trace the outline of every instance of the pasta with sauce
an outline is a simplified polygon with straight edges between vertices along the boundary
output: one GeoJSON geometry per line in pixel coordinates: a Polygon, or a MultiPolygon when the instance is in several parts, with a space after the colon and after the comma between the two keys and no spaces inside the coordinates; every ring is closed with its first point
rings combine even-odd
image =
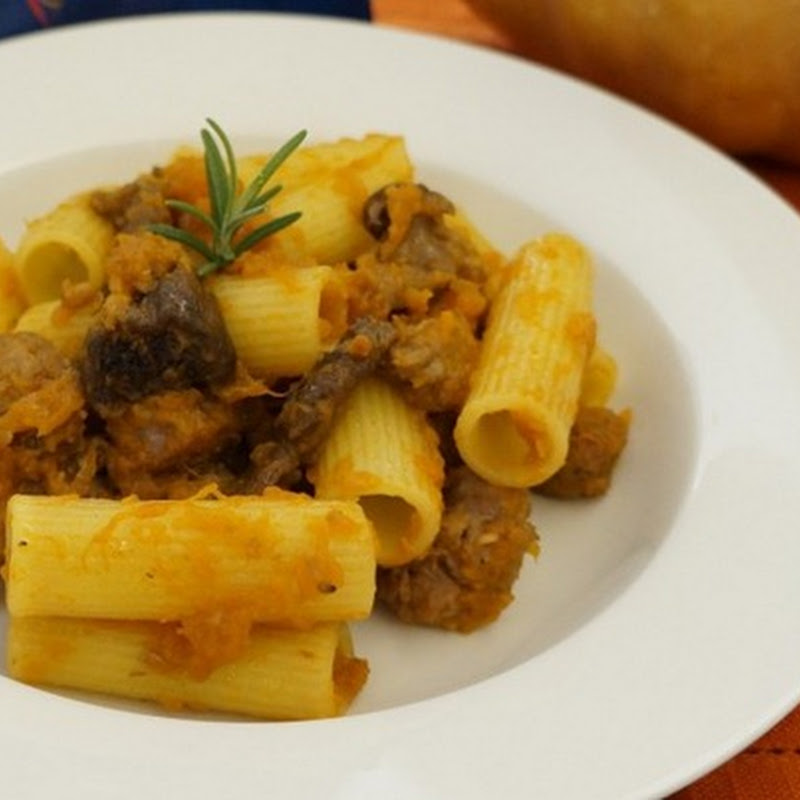
{"type": "Polygon", "coordinates": [[[607,408],[617,376],[614,356],[596,345],[589,254],[577,241],[560,232],[526,243],[509,261],[448,198],[418,182],[403,137],[379,134],[299,147],[302,135],[272,154],[235,157],[222,129],[210,120],[202,153],[187,149],[123,185],[87,190],[31,223],[14,251],[0,251],[0,276],[8,275],[0,348],[0,502],[6,510],[5,561],[9,675],[24,681],[272,719],[314,718],[344,713],[367,680],[368,660],[355,654],[348,626],[381,604],[405,622],[467,632],[494,622],[510,602],[525,555],[538,553],[538,534],[530,516],[532,492],[577,498],[604,493],[626,441],[630,416],[607,408]],[[268,188],[277,168],[282,187],[268,188]]]}

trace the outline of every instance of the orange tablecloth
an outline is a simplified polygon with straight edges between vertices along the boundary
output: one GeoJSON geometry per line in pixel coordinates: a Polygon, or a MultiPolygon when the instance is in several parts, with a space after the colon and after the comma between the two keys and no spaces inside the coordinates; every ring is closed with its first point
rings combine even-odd
{"type": "MultiPolygon", "coordinates": [[[[672,796],[671,800],[789,800],[800,797],[800,706],[770,731],[728,762],[672,796]]],[[[509,39],[477,16],[460,0],[372,0],[372,15],[376,23],[409,28],[444,35],[503,50],[514,52],[514,47],[509,39]]],[[[750,160],[745,165],[800,211],[800,169],[750,160]]]]}

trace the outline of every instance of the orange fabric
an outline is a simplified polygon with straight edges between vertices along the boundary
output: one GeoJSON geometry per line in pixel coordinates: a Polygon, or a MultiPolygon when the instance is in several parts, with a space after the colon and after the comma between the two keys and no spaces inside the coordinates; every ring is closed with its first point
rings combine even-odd
{"type": "MultiPolygon", "coordinates": [[[[800,800],[800,706],[753,745],[723,765],[672,796],[672,800],[800,800]]],[[[375,23],[409,28],[451,37],[502,50],[513,51],[513,46],[506,36],[481,19],[461,0],[371,0],[372,19],[375,23]]],[[[749,162],[746,166],[800,211],[800,170],[767,163],[749,162]]]]}
{"type": "Polygon", "coordinates": [[[800,797],[800,709],[799,707],[745,750],[718,768],[672,796],[671,800],[790,800],[800,797]]]}

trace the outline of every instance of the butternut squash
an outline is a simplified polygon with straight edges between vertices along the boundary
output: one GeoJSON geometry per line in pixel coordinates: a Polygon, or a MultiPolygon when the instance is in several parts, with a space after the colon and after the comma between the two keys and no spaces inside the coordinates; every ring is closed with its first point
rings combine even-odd
{"type": "Polygon", "coordinates": [[[740,155],[760,155],[800,165],[800,2],[796,0],[466,0],[474,10],[510,36],[524,53],[537,61],[575,75],[627,97],[675,121],[728,152],[740,155]]]}

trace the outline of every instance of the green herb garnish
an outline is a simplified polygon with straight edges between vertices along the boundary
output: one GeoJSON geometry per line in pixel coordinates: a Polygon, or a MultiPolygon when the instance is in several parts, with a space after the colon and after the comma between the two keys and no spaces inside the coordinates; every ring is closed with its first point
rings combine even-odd
{"type": "Polygon", "coordinates": [[[298,132],[274,153],[248,186],[239,194],[236,162],[229,138],[217,123],[209,118],[207,122],[210,129],[202,129],[201,136],[204,148],[204,162],[209,195],[210,209],[209,214],[187,202],[176,200],[166,200],[168,207],[189,214],[204,223],[213,234],[210,244],[186,230],[167,224],[153,224],[148,227],[153,232],[181,243],[201,254],[207,260],[197,268],[197,275],[204,277],[224,267],[260,241],[294,223],[302,214],[298,211],[275,218],[237,239],[237,235],[245,222],[264,212],[269,201],[283,189],[279,184],[265,189],[266,184],[280,166],[302,142],[306,136],[306,130],[298,132]]]}

